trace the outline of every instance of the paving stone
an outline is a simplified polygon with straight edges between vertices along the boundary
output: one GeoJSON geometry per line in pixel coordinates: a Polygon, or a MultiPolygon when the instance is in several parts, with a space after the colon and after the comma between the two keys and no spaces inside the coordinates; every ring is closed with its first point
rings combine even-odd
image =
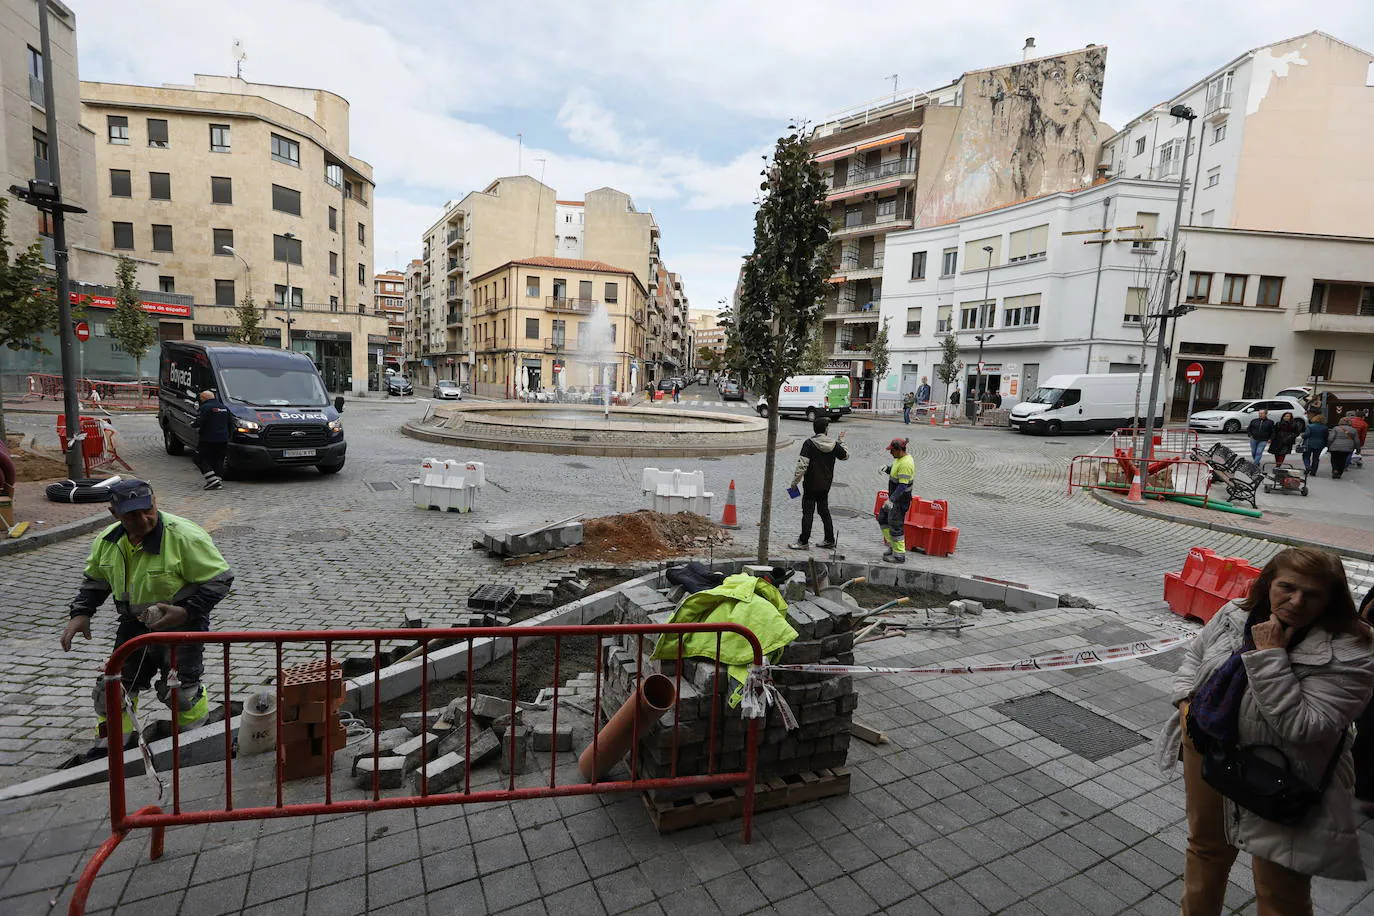
{"type": "Polygon", "coordinates": [[[529,865],[522,864],[490,874],[483,873],[480,880],[487,903],[488,908],[493,911],[499,911],[516,906],[537,898],[540,893],[533,869],[529,865]]]}
{"type": "Polygon", "coordinates": [[[307,916],[354,916],[367,912],[367,886],[365,877],[359,876],[346,881],[334,883],[321,888],[313,888],[307,893],[306,910],[307,916]]]}

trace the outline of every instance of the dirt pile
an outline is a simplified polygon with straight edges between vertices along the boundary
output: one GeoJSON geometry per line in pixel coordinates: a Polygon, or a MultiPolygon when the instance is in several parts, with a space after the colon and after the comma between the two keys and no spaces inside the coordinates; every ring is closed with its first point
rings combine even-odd
{"type": "Polygon", "coordinates": [[[607,561],[619,563],[705,552],[710,545],[730,541],[730,536],[717,525],[702,516],[686,512],[671,515],[645,510],[584,521],[584,543],[573,551],[573,555],[581,558],[607,561]]]}
{"type": "Polygon", "coordinates": [[[59,459],[10,446],[10,453],[15,465],[18,482],[32,482],[66,478],[68,473],[64,462],[59,459]]]}

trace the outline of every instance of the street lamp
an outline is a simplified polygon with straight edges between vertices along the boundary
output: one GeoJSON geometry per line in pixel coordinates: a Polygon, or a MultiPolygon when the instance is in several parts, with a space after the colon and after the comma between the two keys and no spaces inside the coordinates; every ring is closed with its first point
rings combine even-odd
{"type": "Polygon", "coordinates": [[[981,408],[984,393],[983,384],[983,350],[984,344],[994,338],[995,334],[982,334],[974,336],[979,346],[978,350],[977,383],[976,381],[977,403],[978,407],[981,408]]]}
{"type": "MultiPolygon", "coordinates": [[[[290,256],[291,252],[288,246],[286,251],[285,268],[286,275],[285,302],[286,317],[284,321],[285,325],[284,348],[290,349],[292,344],[291,338],[294,321],[292,314],[292,304],[293,296],[290,281],[290,267],[291,263],[290,256]]],[[[290,240],[297,238],[293,233],[288,232],[283,234],[283,238],[290,240]]]]}
{"type": "Polygon", "coordinates": [[[1184,150],[1180,168],[1175,214],[1165,266],[1166,272],[1162,298],[1160,303],[1159,324],[1156,330],[1155,358],[1152,373],[1149,402],[1147,408],[1147,422],[1143,437],[1141,472],[1142,485],[1147,481],[1148,467],[1153,457],[1154,430],[1165,351],[1165,331],[1169,317],[1177,317],[1181,312],[1169,308],[1175,260],[1186,182],[1186,172],[1194,120],[1196,116],[1194,111],[1186,105],[1176,104],[1168,111],[1173,117],[1186,120],[1187,126],[1184,150]]]}
{"type": "MultiPolygon", "coordinates": [[[[979,343],[979,351],[975,397],[966,399],[966,413],[970,419],[976,421],[982,398],[982,348],[985,338],[980,335],[975,337],[979,343]]],[[[984,297],[979,307],[980,317],[987,305],[990,282],[991,260],[993,251],[993,246],[986,245],[981,247],[986,256],[984,297]]],[[[992,335],[986,335],[986,339],[991,339],[992,335]]]]}
{"type": "MultiPolygon", "coordinates": [[[[246,276],[247,296],[251,301],[252,295],[252,268],[250,263],[232,246],[221,246],[220,250],[237,258],[245,266],[246,276]]],[[[267,308],[266,303],[264,306],[264,319],[266,318],[267,308]]]]}

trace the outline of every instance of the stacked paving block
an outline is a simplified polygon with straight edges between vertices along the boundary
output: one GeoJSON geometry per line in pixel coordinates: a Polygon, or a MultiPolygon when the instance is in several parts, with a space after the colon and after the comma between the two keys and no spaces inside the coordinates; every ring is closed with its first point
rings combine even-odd
{"type": "Polygon", "coordinates": [[[341,665],[332,662],[327,668],[324,661],[314,661],[283,670],[280,691],[281,742],[278,747],[284,780],[322,775],[332,767],[332,754],[343,748],[346,741],[346,732],[337,714],[345,695],[345,684],[341,665]]]}
{"type": "Polygon", "coordinates": [[[580,545],[583,540],[583,526],[581,522],[573,521],[539,529],[529,530],[482,530],[479,544],[493,556],[506,557],[518,557],[564,549],[580,545]]]}

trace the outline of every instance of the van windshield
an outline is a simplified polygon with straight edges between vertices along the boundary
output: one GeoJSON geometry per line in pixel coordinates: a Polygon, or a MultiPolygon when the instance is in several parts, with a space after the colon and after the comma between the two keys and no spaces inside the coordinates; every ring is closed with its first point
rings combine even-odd
{"type": "Polygon", "coordinates": [[[293,369],[280,369],[256,368],[222,368],[219,374],[224,397],[228,401],[254,406],[284,406],[323,407],[327,402],[327,395],[317,374],[293,369]]]}
{"type": "Polygon", "coordinates": [[[1027,401],[1027,403],[1052,405],[1057,402],[1065,390],[1061,388],[1041,387],[1027,401]]]}

